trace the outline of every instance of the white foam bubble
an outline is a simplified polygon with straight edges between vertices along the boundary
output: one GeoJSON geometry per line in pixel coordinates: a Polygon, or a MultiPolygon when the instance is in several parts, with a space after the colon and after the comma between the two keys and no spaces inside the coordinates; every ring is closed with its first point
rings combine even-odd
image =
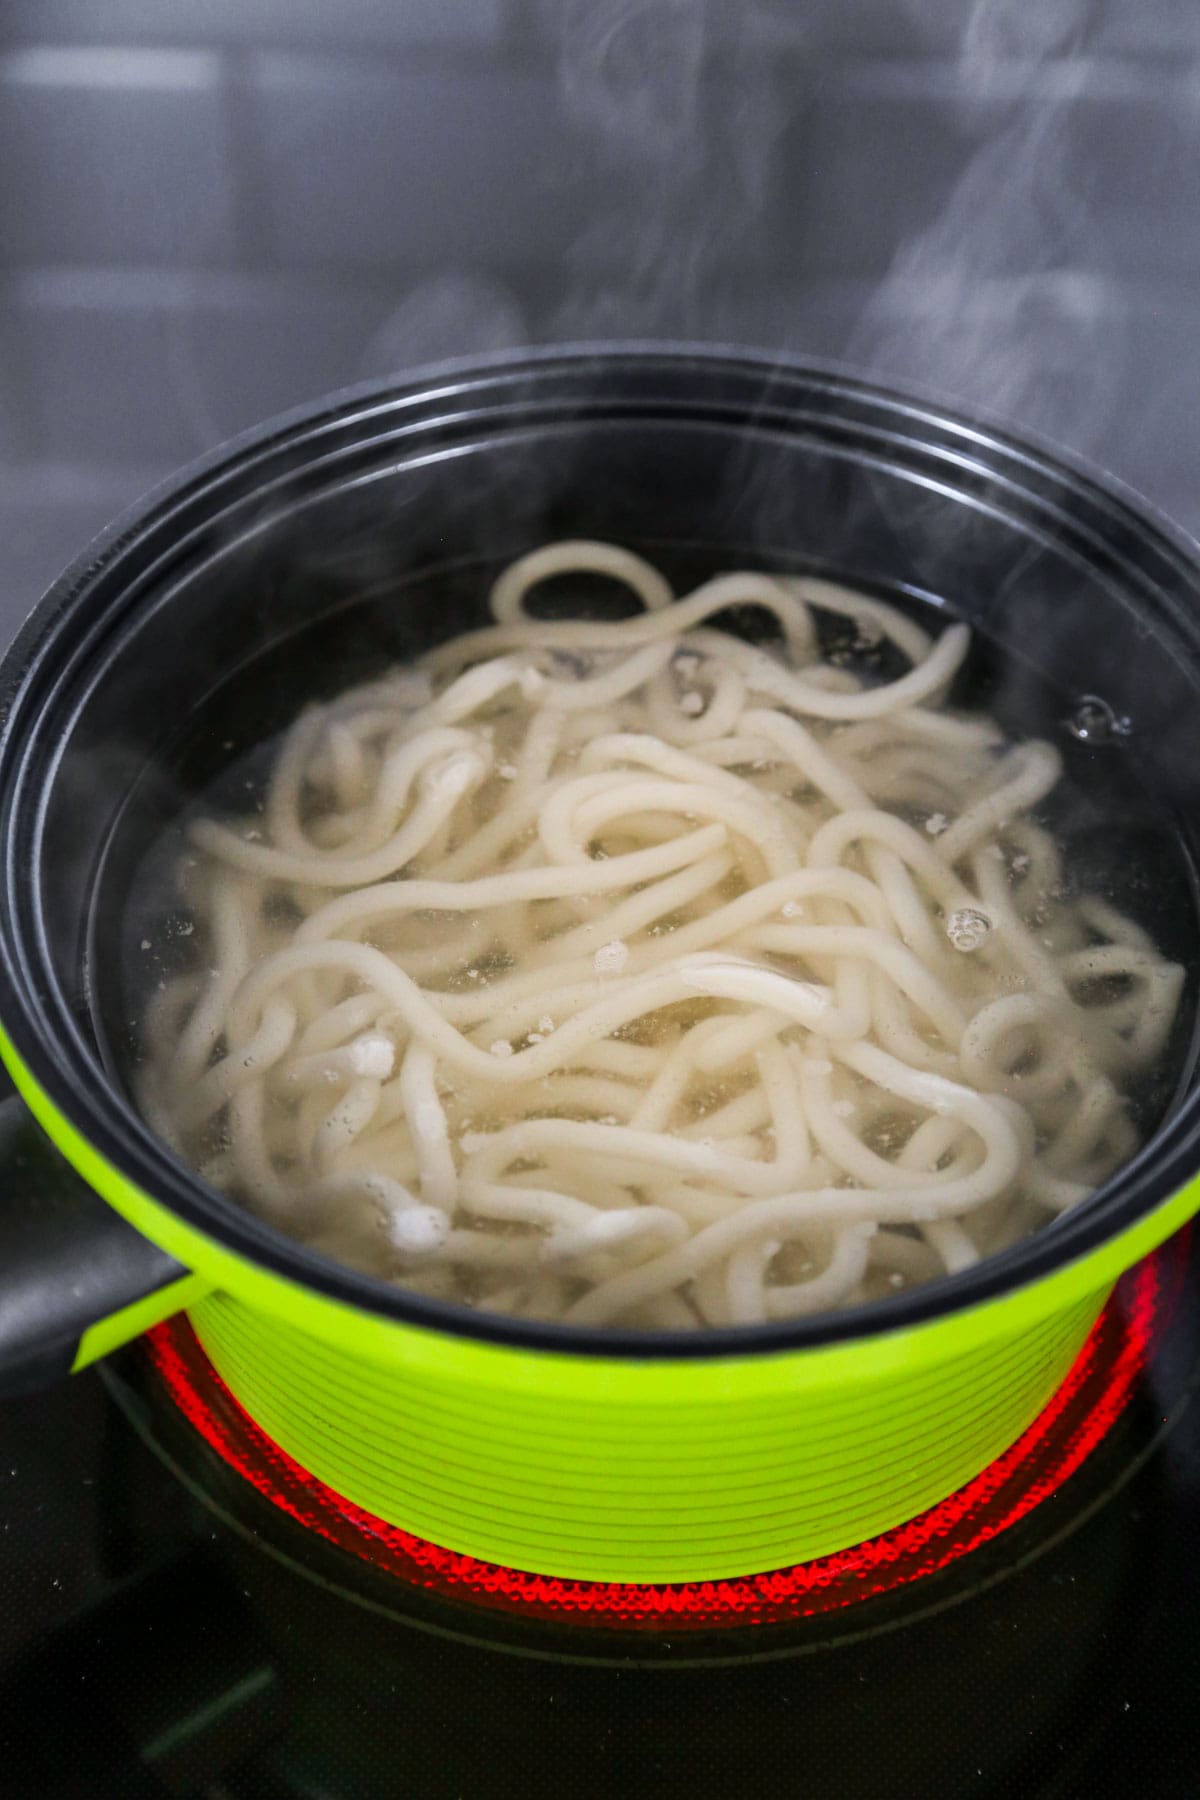
{"type": "Polygon", "coordinates": [[[381,1032],[366,1032],[351,1041],[347,1047],[347,1059],[354,1073],[361,1077],[382,1080],[388,1079],[393,1072],[395,1063],[395,1049],[390,1039],[381,1032]]]}
{"type": "Polygon", "coordinates": [[[630,955],[628,946],[623,940],[614,940],[597,949],[593,958],[593,965],[597,975],[605,975],[619,972],[626,964],[630,955]]]}
{"type": "Polygon", "coordinates": [[[417,1257],[429,1255],[441,1247],[447,1240],[450,1229],[450,1218],[441,1209],[422,1204],[415,1204],[392,1213],[388,1221],[387,1234],[394,1248],[405,1257],[417,1257]]]}

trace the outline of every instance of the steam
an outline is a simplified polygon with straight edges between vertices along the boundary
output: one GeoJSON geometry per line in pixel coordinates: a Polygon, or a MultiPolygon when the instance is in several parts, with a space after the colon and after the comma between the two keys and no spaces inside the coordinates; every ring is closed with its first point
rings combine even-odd
{"type": "MultiPolygon", "coordinates": [[[[542,16],[555,37],[558,96],[567,127],[584,137],[597,209],[570,249],[545,333],[552,338],[692,337],[755,343],[768,350],[831,355],[865,372],[915,385],[1087,450],[1102,453],[1114,424],[1128,332],[1120,330],[1110,285],[1081,240],[1096,237],[1092,203],[1079,184],[1078,109],[1113,0],[978,0],[958,10],[939,0],[898,0],[884,58],[867,66],[879,84],[874,93],[848,82],[845,105],[868,113],[877,95],[904,89],[916,114],[925,100],[960,127],[958,152],[925,220],[915,220],[881,274],[830,282],[804,220],[824,182],[838,193],[842,171],[805,155],[803,131],[787,136],[815,94],[837,89],[841,76],[828,73],[831,34],[856,51],[837,20],[762,0],[734,9],[694,0],[546,0],[542,16]],[[784,264],[783,305],[760,295],[784,264]]],[[[896,230],[881,199],[880,238],[896,230]]],[[[854,156],[854,132],[838,140],[854,156]]]]}
{"type": "MultiPolygon", "coordinates": [[[[1072,263],[1089,205],[1073,182],[1072,123],[1089,65],[1080,54],[1094,9],[1088,0],[1052,0],[1037,8],[1016,0],[976,0],[966,14],[952,72],[952,90],[968,120],[987,120],[983,138],[968,155],[933,217],[901,246],[881,283],[870,293],[847,343],[847,360],[872,372],[900,377],[1091,450],[1104,440],[1119,382],[1102,352],[1112,337],[1110,291],[1104,278],[1072,263]]],[[[927,17],[935,0],[905,0],[910,16],[927,17]]]]}
{"type": "MultiPolygon", "coordinates": [[[[1040,0],[1035,8],[1020,0],[972,0],[962,11],[958,53],[959,70],[965,92],[980,94],[995,91],[998,84],[1008,87],[1012,77],[1054,58],[1070,58],[1085,48],[1088,27],[1095,20],[1096,7],[1092,0],[1040,0]]],[[[918,36],[933,40],[944,53],[948,9],[938,0],[902,0],[901,11],[917,29],[918,36]]]]}
{"type": "MultiPolygon", "coordinates": [[[[529,0],[530,46],[546,54],[544,103],[554,114],[555,168],[512,166],[513,267],[499,271],[473,267],[467,243],[433,276],[397,277],[389,313],[346,360],[345,381],[516,348],[533,340],[698,339],[822,357],[1000,416],[1116,465],[1138,481],[1159,479],[1164,419],[1185,413],[1171,369],[1152,367],[1131,384],[1141,311],[1130,284],[1111,281],[1100,231],[1113,198],[1095,190],[1109,168],[1094,152],[1096,80],[1124,79],[1120,60],[1132,17],[1125,0],[883,0],[865,12],[827,0],[529,0]],[[537,240],[538,193],[565,190],[578,224],[552,265],[537,240]],[[871,190],[871,159],[890,155],[877,112],[901,95],[914,135],[895,145],[890,180],[871,190]],[[844,257],[817,237],[845,195],[861,218],[844,257]],[[904,202],[915,188],[928,194],[925,217],[910,214],[904,202]],[[921,153],[927,127],[942,148],[940,165],[921,153]]],[[[213,400],[207,359],[185,316],[172,355],[180,411],[192,421],[198,449],[249,422],[213,400]]],[[[1162,180],[1177,190],[1190,171],[1163,167],[1162,180]]],[[[1168,478],[1175,499],[1187,474],[1168,478]]]]}
{"type": "Polygon", "coordinates": [[[582,137],[596,212],[567,255],[561,295],[548,323],[551,338],[710,336],[716,292],[751,254],[782,113],[776,102],[756,7],[738,13],[713,0],[549,0],[542,15],[555,38],[558,90],[565,122],[582,137]]]}
{"type": "Polygon", "coordinates": [[[420,282],[407,291],[370,340],[364,352],[361,373],[365,376],[402,371],[467,355],[496,353],[522,346],[528,341],[529,329],[516,297],[503,285],[482,275],[463,272],[443,274],[420,282]]]}
{"type": "Polygon", "coordinates": [[[549,11],[559,21],[559,76],[566,113],[582,127],[599,133],[603,147],[615,162],[640,170],[646,160],[665,174],[665,152],[673,152],[694,167],[704,159],[700,124],[700,86],[707,35],[707,7],[704,0],[566,0],[549,11]]]}

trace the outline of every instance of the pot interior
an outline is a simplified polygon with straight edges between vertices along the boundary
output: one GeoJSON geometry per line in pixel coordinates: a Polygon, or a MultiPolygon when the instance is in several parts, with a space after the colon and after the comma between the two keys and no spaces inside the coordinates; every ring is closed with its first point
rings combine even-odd
{"type": "MultiPolygon", "coordinates": [[[[968,621],[975,640],[950,702],[989,710],[1012,737],[1049,736],[1064,755],[1065,776],[1047,814],[1075,880],[1134,917],[1190,974],[1167,1057],[1134,1099],[1143,1136],[1179,1113],[1195,1081],[1200,830],[1200,637],[1195,572],[1185,552],[1118,496],[1015,446],[855,386],[797,373],[788,385],[758,373],[738,398],[715,361],[642,357],[566,384],[550,363],[523,374],[515,392],[461,387],[412,415],[411,402],[383,401],[291,429],[160,506],[61,607],[26,695],[23,779],[41,784],[42,806],[21,812],[28,877],[20,885],[18,919],[43,973],[45,1019],[64,1047],[127,1095],[145,1003],[188,954],[184,916],[174,939],[151,927],[176,905],[167,872],[180,846],[179,822],[200,804],[242,810],[259,784],[276,738],[300,708],[484,621],[487,584],[504,562],[541,541],[571,536],[611,539],[645,554],[682,590],[736,566],[828,574],[913,610],[968,621]]],[[[605,617],[631,610],[615,585],[596,577],[585,588],[589,609],[605,617]]],[[[727,622],[753,636],[763,623],[750,612],[727,622]]],[[[551,617],[558,599],[552,582],[540,602],[551,617]]]]}

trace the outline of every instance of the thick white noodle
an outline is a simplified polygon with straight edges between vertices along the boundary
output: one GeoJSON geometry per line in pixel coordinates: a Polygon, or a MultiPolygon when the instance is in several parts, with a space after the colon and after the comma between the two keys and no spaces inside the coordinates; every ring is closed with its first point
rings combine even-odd
{"type": "Polygon", "coordinates": [[[1030,815],[1057,784],[1061,759],[1049,743],[1007,744],[993,720],[953,712],[944,697],[970,646],[966,627],[952,624],[935,640],[896,607],[824,581],[732,571],[677,599],[661,572],[623,547],[570,541],[546,546],[510,565],[491,590],[493,626],[447,642],[418,663],[303,712],[283,741],[260,811],[249,819],[193,821],[185,891],[196,923],[197,964],[160,991],[146,1021],[141,1096],[149,1120],[208,1176],[318,1251],[413,1290],[529,1318],[676,1329],[767,1322],[859,1303],[968,1266],[1083,1199],[1136,1149],[1129,1081],[1163,1055],[1184,979],[1143,930],[1097,894],[1066,899],[1055,841],[1030,815]],[[623,583],[637,612],[622,621],[535,617],[528,602],[542,580],[585,575],[623,583]],[[862,650],[888,649],[893,678],[869,683],[821,659],[820,618],[850,618],[862,650]],[[733,605],[768,621],[776,647],[729,634],[712,621],[733,605]]]}

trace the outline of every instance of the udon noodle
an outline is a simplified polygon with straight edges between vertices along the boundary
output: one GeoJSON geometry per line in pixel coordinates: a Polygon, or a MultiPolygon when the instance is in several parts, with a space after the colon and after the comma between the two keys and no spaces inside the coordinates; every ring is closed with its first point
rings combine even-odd
{"type": "Polygon", "coordinates": [[[194,820],[183,879],[199,952],[194,967],[163,986],[148,1017],[140,1096],[151,1124],[214,1184],[318,1251],[401,1286],[498,1312],[589,1326],[697,1327],[763,1322],[847,1306],[971,1265],[1081,1201],[1136,1149],[1130,1088],[1163,1052],[1183,978],[1144,931],[1097,894],[1071,894],[1053,835],[1033,817],[1060,777],[1060,757],[1050,742],[1007,742],[989,717],[947,710],[944,697],[969,648],[968,628],[952,623],[935,639],[895,607],[820,580],[731,572],[680,598],[648,562],[611,545],[575,541],[541,548],[508,567],[490,592],[491,624],[299,716],[282,742],[260,810],[240,821],[194,820]],[[641,603],[632,618],[539,620],[526,604],[541,581],[578,572],[615,578],[641,603]],[[857,650],[892,663],[871,681],[820,648],[821,615],[837,615],[857,650]],[[772,635],[755,643],[711,623],[735,605],[771,619],[772,635]]]}

